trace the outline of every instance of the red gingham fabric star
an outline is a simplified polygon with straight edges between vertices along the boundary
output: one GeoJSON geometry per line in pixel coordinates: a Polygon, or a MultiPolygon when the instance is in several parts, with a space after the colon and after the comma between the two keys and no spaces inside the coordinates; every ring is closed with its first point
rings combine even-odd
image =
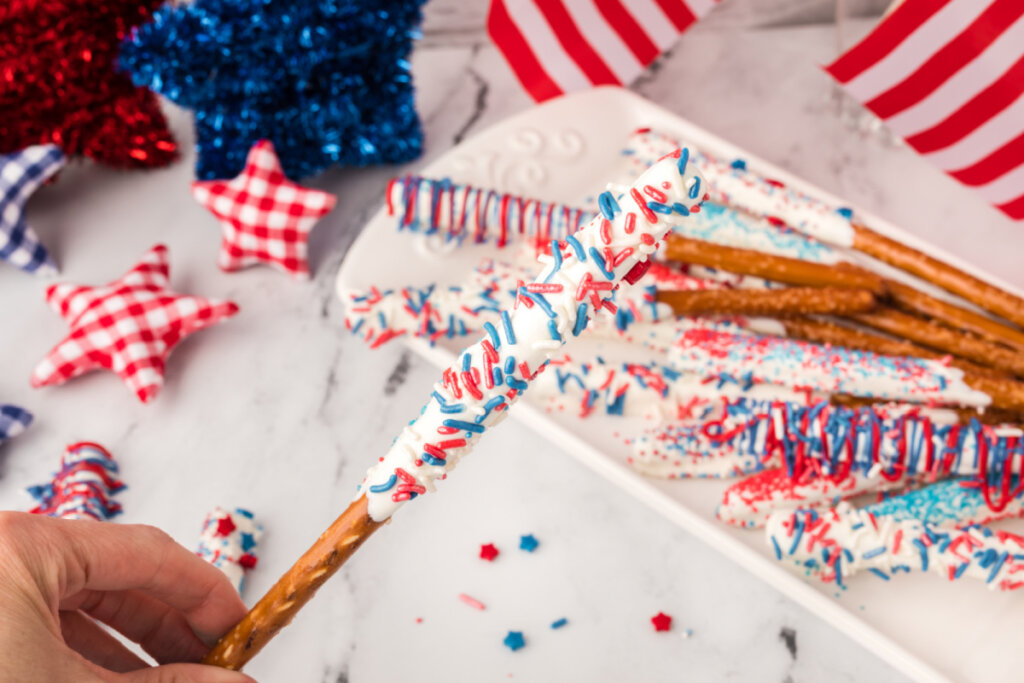
{"type": "Polygon", "coordinates": [[[162,385],[166,358],[176,344],[189,335],[235,314],[239,310],[234,303],[213,301],[197,297],[179,295],[169,290],[168,250],[164,245],[153,248],[124,276],[104,286],[92,287],[61,283],[47,289],[46,302],[66,320],[71,329],[69,335],[49,352],[34,370],[30,383],[35,387],[60,384],[93,369],[104,368],[115,372],[136,394],[144,404],[155,397],[162,385]]]}
{"type": "Polygon", "coordinates": [[[192,186],[193,197],[220,220],[223,236],[217,264],[225,271],[233,271],[258,263],[266,263],[301,279],[308,279],[308,236],[317,220],[332,210],[337,198],[329,193],[305,188],[288,180],[284,174],[271,142],[263,139],[251,148],[242,174],[229,181],[195,181],[192,186]]]}

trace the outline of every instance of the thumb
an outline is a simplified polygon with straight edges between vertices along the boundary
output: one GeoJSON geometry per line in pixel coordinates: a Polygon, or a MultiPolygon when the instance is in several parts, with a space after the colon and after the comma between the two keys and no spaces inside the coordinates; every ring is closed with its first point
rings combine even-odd
{"type": "Polygon", "coordinates": [[[242,673],[217,667],[197,664],[171,664],[147,668],[124,674],[116,679],[117,683],[257,683],[254,679],[242,673]]]}

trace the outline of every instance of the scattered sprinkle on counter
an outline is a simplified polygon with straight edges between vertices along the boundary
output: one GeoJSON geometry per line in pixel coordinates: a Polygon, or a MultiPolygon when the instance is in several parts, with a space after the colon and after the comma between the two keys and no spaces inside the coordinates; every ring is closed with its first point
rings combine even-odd
{"type": "Polygon", "coordinates": [[[656,631],[658,632],[671,630],[672,622],[672,617],[662,612],[660,612],[652,617],[651,621],[656,631]]]}
{"type": "Polygon", "coordinates": [[[509,631],[503,642],[510,650],[515,651],[524,647],[525,645],[525,640],[522,632],[513,631],[509,631]]]}
{"type": "Polygon", "coordinates": [[[466,594],[459,594],[458,599],[472,608],[482,611],[486,609],[486,607],[483,603],[476,599],[466,594]]]}
{"type": "Polygon", "coordinates": [[[492,543],[481,545],[479,557],[482,559],[491,562],[499,555],[499,551],[492,543]]]}
{"type": "Polygon", "coordinates": [[[539,545],[539,541],[531,534],[521,536],[520,541],[520,548],[525,551],[532,553],[539,545]]]}
{"type": "Polygon", "coordinates": [[[566,618],[561,618],[551,623],[551,629],[556,630],[561,628],[567,625],[568,621],[566,618]]]}

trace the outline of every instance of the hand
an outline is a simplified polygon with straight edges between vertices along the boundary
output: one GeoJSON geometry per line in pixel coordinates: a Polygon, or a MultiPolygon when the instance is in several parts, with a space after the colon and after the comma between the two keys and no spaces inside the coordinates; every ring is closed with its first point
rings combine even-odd
{"type": "Polygon", "coordinates": [[[223,573],[173,541],[168,535],[153,527],[55,519],[14,512],[0,512],[0,653],[0,680],[146,683],[255,683],[247,675],[193,663],[201,660],[215,640],[244,616],[247,608],[223,573]],[[138,644],[161,665],[151,667],[100,626],[100,621],[138,644]]]}

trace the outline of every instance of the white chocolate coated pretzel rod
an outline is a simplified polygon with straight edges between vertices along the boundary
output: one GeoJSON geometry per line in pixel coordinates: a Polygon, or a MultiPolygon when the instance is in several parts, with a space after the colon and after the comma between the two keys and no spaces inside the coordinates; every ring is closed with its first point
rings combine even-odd
{"type": "Polygon", "coordinates": [[[446,369],[417,419],[405,428],[384,456],[369,469],[355,501],[239,623],[217,643],[204,661],[236,670],[260,650],[289,621],[361,543],[405,503],[429,491],[472,449],[480,437],[504,418],[510,405],[522,394],[556,351],[570,338],[585,330],[591,311],[605,306],[611,291],[623,280],[634,282],[644,273],[650,256],[667,233],[698,210],[704,194],[702,180],[690,167],[687,150],[678,150],[646,171],[622,197],[603,192],[599,200],[602,213],[556,248],[538,278],[518,290],[517,308],[501,312],[501,326],[485,325],[486,336],[463,351],[453,366],[446,369]]]}

